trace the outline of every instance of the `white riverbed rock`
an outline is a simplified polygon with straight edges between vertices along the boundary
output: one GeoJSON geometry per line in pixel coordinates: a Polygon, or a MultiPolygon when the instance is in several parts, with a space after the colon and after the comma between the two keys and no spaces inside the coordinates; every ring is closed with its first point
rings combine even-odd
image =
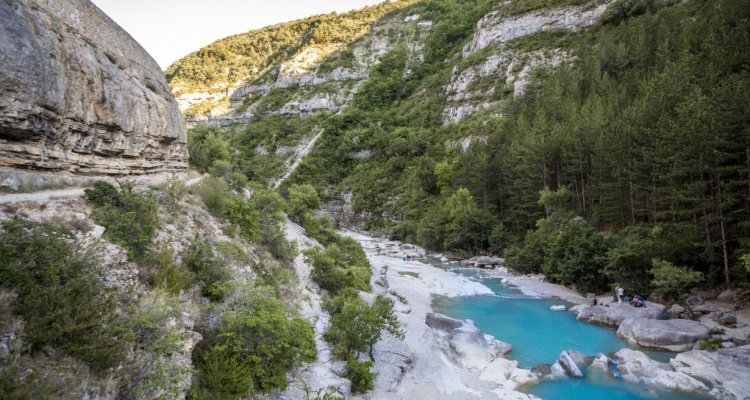
{"type": "Polygon", "coordinates": [[[582,378],[583,374],[579,367],[578,368],[578,363],[583,361],[582,356],[581,358],[580,353],[571,351],[563,351],[560,355],[557,362],[565,371],[568,375],[578,378],[582,378]]]}
{"type": "Polygon", "coordinates": [[[706,393],[710,390],[704,383],[688,375],[675,370],[670,365],[653,360],[642,352],[629,349],[622,349],[615,354],[615,359],[619,361],[618,369],[622,374],[622,378],[630,382],[638,384],[644,384],[663,389],[695,393],[706,393]]]}
{"type": "Polygon", "coordinates": [[[617,331],[617,335],[625,339],[630,343],[644,347],[659,348],[674,351],[684,351],[692,349],[697,342],[709,338],[709,328],[697,321],[683,319],[657,320],[645,318],[628,318],[621,323],[617,331]]]}
{"type": "Polygon", "coordinates": [[[577,319],[582,321],[595,323],[612,327],[618,327],[626,318],[639,318],[662,319],[666,308],[658,303],[646,302],[646,307],[634,307],[628,304],[622,303],[605,303],[604,305],[592,306],[586,306],[579,308],[577,319]]]}
{"type": "Polygon", "coordinates": [[[555,311],[564,311],[566,310],[566,306],[564,305],[552,305],[551,307],[550,305],[550,310],[555,311]]]}
{"type": "MultiPolygon", "coordinates": [[[[497,399],[524,400],[537,398],[515,390],[520,386],[536,380],[536,376],[527,370],[517,368],[517,363],[502,357],[503,353],[510,350],[490,336],[482,334],[473,324],[463,321],[453,322],[446,317],[426,317],[432,310],[433,296],[437,295],[449,297],[480,294],[492,294],[490,289],[476,281],[420,262],[382,255],[380,251],[412,250],[382,239],[377,239],[347,230],[344,235],[354,238],[365,248],[372,266],[374,279],[379,276],[386,266],[389,288],[387,292],[381,287],[373,287],[373,291],[389,295],[396,293],[408,302],[409,313],[399,311],[405,306],[395,297],[397,314],[405,334],[403,342],[409,352],[401,348],[386,363],[376,362],[373,372],[376,376],[374,390],[366,395],[368,399],[410,399],[420,400],[449,399],[462,400],[497,399]],[[459,331],[451,335],[452,330],[460,327],[459,331]]],[[[384,338],[382,351],[390,351],[389,338],[384,338]]],[[[379,343],[374,350],[377,354],[379,343]]]]}
{"type": "Polygon", "coordinates": [[[713,397],[721,399],[750,399],[750,345],[726,349],[720,349],[714,352],[699,350],[690,351],[679,354],[670,361],[670,365],[675,371],[687,375],[712,386],[710,393],[713,397]]]}
{"type": "MultiPolygon", "coordinates": [[[[662,389],[702,394],[706,394],[714,398],[725,400],[746,399],[750,398],[750,386],[746,383],[750,375],[750,345],[727,349],[720,349],[716,351],[696,350],[681,353],[671,359],[668,364],[655,361],[642,352],[629,349],[622,349],[613,355],[618,364],[618,369],[622,374],[623,379],[635,383],[662,389]]],[[[609,359],[603,355],[597,355],[596,368],[605,368],[609,359]]]]}

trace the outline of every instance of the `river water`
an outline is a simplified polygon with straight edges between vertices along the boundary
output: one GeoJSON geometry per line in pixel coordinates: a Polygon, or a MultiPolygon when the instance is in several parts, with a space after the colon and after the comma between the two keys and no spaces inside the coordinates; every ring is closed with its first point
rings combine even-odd
{"type": "MultiPolygon", "coordinates": [[[[433,305],[436,311],[455,318],[473,320],[482,331],[512,345],[514,350],[505,357],[518,361],[520,367],[526,368],[553,363],[563,350],[577,350],[585,355],[614,352],[622,348],[634,348],[630,344],[617,337],[614,329],[577,321],[574,314],[567,311],[551,311],[550,305],[572,305],[560,300],[534,298],[523,294],[520,290],[495,278],[480,278],[476,269],[454,268],[433,259],[426,259],[426,263],[477,279],[494,292],[494,296],[474,296],[447,298],[437,297],[433,305]]],[[[565,378],[554,381],[546,381],[526,388],[527,392],[547,400],[588,399],[626,400],[657,399],[671,400],[704,398],[680,393],[657,391],[647,387],[628,383],[599,371],[584,370],[584,379],[565,378]]],[[[666,362],[676,353],[651,351],[637,347],[656,360],[666,362]]]]}

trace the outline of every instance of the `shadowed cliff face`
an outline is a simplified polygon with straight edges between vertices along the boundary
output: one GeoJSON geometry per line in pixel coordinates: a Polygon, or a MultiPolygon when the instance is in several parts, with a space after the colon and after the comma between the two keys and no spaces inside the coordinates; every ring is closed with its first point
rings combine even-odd
{"type": "Polygon", "coordinates": [[[0,166],[50,171],[65,171],[83,174],[128,175],[182,170],[187,167],[186,128],[175,101],[169,92],[164,76],[156,63],[141,46],[88,0],[0,0],[0,134],[0,166]]]}

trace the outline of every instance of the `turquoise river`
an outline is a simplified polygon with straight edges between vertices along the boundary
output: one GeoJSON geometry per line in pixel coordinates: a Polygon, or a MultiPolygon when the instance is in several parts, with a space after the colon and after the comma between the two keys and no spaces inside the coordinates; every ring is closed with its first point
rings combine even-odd
{"type": "MultiPolygon", "coordinates": [[[[482,331],[512,345],[514,350],[505,357],[518,361],[521,367],[530,368],[543,364],[553,364],[563,350],[577,350],[586,355],[614,352],[625,347],[633,347],[616,336],[614,329],[577,321],[574,314],[566,311],[551,311],[550,305],[572,305],[560,300],[534,298],[523,294],[516,288],[497,279],[477,277],[477,270],[451,267],[432,259],[423,261],[435,266],[477,279],[494,292],[495,296],[474,296],[451,298],[437,298],[434,303],[435,310],[452,317],[473,320],[482,331]]],[[[656,399],[665,400],[688,399],[703,399],[703,397],[691,396],[683,393],[656,391],[648,387],[628,383],[603,372],[584,370],[585,377],[581,379],[567,378],[554,381],[547,381],[528,387],[525,391],[546,400],[591,399],[624,400],[656,399]]],[[[667,362],[674,353],[649,351],[638,348],[657,360],[667,362]]]]}

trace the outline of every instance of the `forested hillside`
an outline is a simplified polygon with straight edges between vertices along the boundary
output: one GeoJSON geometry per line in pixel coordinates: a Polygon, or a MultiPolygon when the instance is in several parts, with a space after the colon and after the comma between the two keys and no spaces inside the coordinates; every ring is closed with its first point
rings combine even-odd
{"type": "MultiPolygon", "coordinates": [[[[195,127],[190,148],[203,148],[207,136],[237,150],[222,159],[252,179],[267,180],[275,155],[259,155],[252,146],[293,136],[290,126],[326,129],[313,153],[307,157],[289,183],[311,183],[330,200],[338,200],[342,193],[352,193],[354,211],[370,229],[386,230],[396,237],[442,251],[504,253],[509,266],[521,272],[543,272],[555,282],[575,285],[582,291],[605,289],[618,280],[631,290],[650,291],[652,265],[682,266],[702,272],[705,283],[748,283],[748,271],[742,257],[750,252],[750,95],[750,8],[739,0],[690,0],[678,1],[620,0],[609,2],[595,25],[586,29],[545,29],[473,50],[468,47],[478,21],[492,9],[497,19],[554,6],[581,6],[586,11],[604,2],[568,1],[466,1],[424,0],[401,11],[435,23],[424,42],[419,64],[411,61],[409,46],[395,47],[379,59],[344,110],[335,115],[321,114],[308,118],[271,116],[226,129],[195,127]],[[446,119],[445,110],[456,96],[452,89],[463,71],[485,66],[504,54],[514,55],[506,68],[476,77],[467,85],[473,112],[458,119],[446,119]],[[528,70],[527,81],[520,91],[508,77],[528,70]],[[554,61],[523,64],[523,57],[554,61]]],[[[213,158],[202,166],[208,170],[213,158]]]]}
{"type": "MultiPolygon", "coordinates": [[[[227,92],[235,89],[241,84],[258,80],[274,80],[278,76],[280,64],[299,54],[314,60],[321,59],[335,52],[364,35],[375,21],[390,11],[403,7],[415,0],[403,0],[398,2],[386,2],[373,6],[343,14],[334,13],[310,17],[292,22],[279,24],[222,39],[193,53],[177,61],[166,70],[167,80],[175,96],[194,93],[207,93],[211,99],[226,99],[227,92]]],[[[217,106],[217,101],[208,100],[195,103],[189,114],[194,115],[208,111],[217,106]]]]}

